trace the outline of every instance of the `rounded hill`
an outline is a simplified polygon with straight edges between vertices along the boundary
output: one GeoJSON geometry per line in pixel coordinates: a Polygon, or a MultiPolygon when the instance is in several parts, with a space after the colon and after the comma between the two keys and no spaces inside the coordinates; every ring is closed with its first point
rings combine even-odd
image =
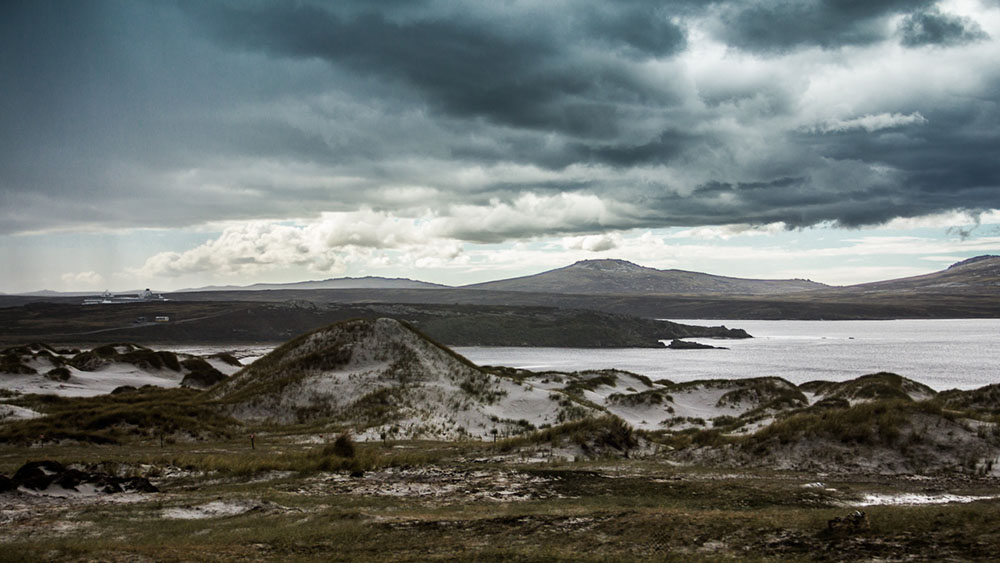
{"type": "Polygon", "coordinates": [[[302,335],[277,349],[210,391],[213,397],[229,405],[230,412],[237,418],[285,423],[320,422],[350,427],[367,438],[383,436],[433,438],[480,437],[514,432],[587,414],[581,408],[567,408],[566,399],[484,370],[402,322],[391,318],[348,320],[302,335]]]}

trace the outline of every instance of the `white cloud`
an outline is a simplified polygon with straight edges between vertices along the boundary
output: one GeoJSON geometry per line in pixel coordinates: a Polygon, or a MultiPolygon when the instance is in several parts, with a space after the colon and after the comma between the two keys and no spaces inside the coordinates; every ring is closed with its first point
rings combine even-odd
{"type": "Polygon", "coordinates": [[[100,274],[93,271],[86,271],[77,273],[66,273],[61,276],[61,280],[69,287],[75,287],[84,286],[88,289],[97,287],[104,283],[104,277],[100,274]]]}
{"type": "Polygon", "coordinates": [[[620,225],[626,215],[635,215],[635,210],[625,204],[604,200],[595,195],[564,193],[551,196],[542,196],[527,192],[509,203],[493,199],[488,206],[454,205],[448,211],[448,216],[435,218],[432,222],[433,232],[438,236],[473,241],[495,241],[571,231],[596,230],[609,225],[620,225]]]}
{"type": "Polygon", "coordinates": [[[622,241],[621,235],[617,233],[607,233],[609,234],[587,235],[583,236],[565,237],[562,242],[562,247],[568,250],[583,250],[589,252],[602,252],[615,249],[619,247],[622,241]]]}
{"type": "MultiPolygon", "coordinates": [[[[255,221],[228,225],[218,237],[184,252],[162,252],[147,259],[142,267],[129,271],[140,278],[175,277],[201,273],[219,276],[248,275],[297,265],[316,272],[343,273],[349,264],[387,260],[381,251],[398,251],[398,259],[417,268],[435,267],[459,260],[467,241],[496,242],[527,237],[540,232],[553,233],[594,229],[619,220],[617,211],[622,205],[604,201],[596,196],[567,193],[549,196],[526,193],[508,202],[494,200],[487,206],[455,205],[445,210],[446,215],[437,215],[428,210],[417,216],[399,216],[366,208],[358,211],[324,213],[316,220],[294,222],[255,221]]],[[[613,248],[615,235],[598,235],[597,239],[580,242],[581,247],[593,252],[613,248]]]]}
{"type": "Polygon", "coordinates": [[[988,224],[1000,222],[1000,211],[993,210],[976,215],[963,211],[954,211],[909,218],[895,218],[882,225],[882,228],[894,230],[907,230],[921,228],[943,228],[974,225],[984,223],[988,224]]]}
{"type": "Polygon", "coordinates": [[[869,114],[851,119],[831,120],[812,127],[812,130],[825,133],[836,132],[845,132],[855,130],[864,130],[870,133],[876,131],[909,125],[922,125],[928,122],[918,111],[907,115],[899,113],[889,113],[869,114]]]}
{"type": "Polygon", "coordinates": [[[699,239],[708,240],[715,239],[728,240],[737,236],[755,236],[772,235],[787,230],[787,225],[781,221],[764,225],[737,224],[717,226],[708,226],[686,229],[670,235],[670,238],[685,239],[699,239]]]}

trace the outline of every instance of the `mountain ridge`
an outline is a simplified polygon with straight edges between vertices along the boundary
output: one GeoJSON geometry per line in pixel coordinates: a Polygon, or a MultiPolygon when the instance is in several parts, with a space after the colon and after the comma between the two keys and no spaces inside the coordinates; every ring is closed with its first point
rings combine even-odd
{"type": "Polygon", "coordinates": [[[1000,293],[1000,256],[992,255],[981,255],[957,262],[942,270],[920,275],[853,285],[842,288],[845,293],[859,292],[918,291],[933,293],[963,293],[977,291],[991,291],[1000,293]]]}
{"type": "Polygon", "coordinates": [[[278,283],[257,283],[244,286],[230,285],[208,286],[178,290],[172,293],[180,293],[214,291],[254,291],[296,289],[420,289],[424,288],[431,289],[446,288],[450,286],[406,278],[392,278],[376,276],[329,278],[322,280],[309,280],[296,282],[278,283]]]}
{"type": "MultiPolygon", "coordinates": [[[[375,290],[446,289],[578,294],[655,294],[770,295],[791,294],[817,290],[832,291],[886,287],[896,283],[915,282],[977,269],[987,269],[1000,278],[1000,255],[981,255],[959,261],[942,270],[919,275],[843,286],[829,285],[802,278],[779,279],[735,277],[682,269],[658,269],[640,265],[627,260],[615,258],[581,260],[569,265],[528,275],[455,286],[400,277],[364,276],[276,283],[256,283],[248,285],[214,285],[186,288],[168,292],[159,290],[154,293],[186,294],[190,293],[330,289],[371,289],[375,290]],[[615,281],[612,276],[625,277],[615,281]],[[578,276],[574,281],[569,275],[578,276]]],[[[0,296],[19,298],[37,297],[50,298],[89,296],[93,292],[40,290],[32,292],[0,293],[0,296]]]]}
{"type": "Polygon", "coordinates": [[[787,280],[738,278],[677,269],[661,270],[638,265],[622,259],[581,260],[568,266],[531,275],[462,286],[466,289],[576,294],[691,294],[696,293],[717,294],[774,295],[831,288],[830,286],[809,280],[795,279],[787,280]]]}
{"type": "MultiPolygon", "coordinates": [[[[504,290],[494,285],[488,288],[472,286],[416,289],[309,289],[202,291],[167,294],[171,302],[244,302],[253,303],[308,302],[322,308],[336,305],[345,308],[378,304],[416,305],[449,305],[467,307],[511,306],[590,310],[660,319],[823,319],[970,318],[1000,318],[1000,257],[984,255],[960,261],[941,271],[915,276],[848,286],[824,286],[818,289],[783,293],[729,293],[689,288],[686,293],[653,293],[633,290],[617,293],[612,283],[592,283],[606,277],[608,270],[623,271],[624,284],[629,282],[630,272],[645,276],[647,270],[626,261],[587,261],[535,275],[548,279],[547,285],[533,290],[504,290]],[[567,286],[558,278],[567,272],[591,284],[590,293],[567,291],[567,286]]],[[[0,297],[0,308],[43,307],[48,304],[79,304],[75,297],[61,296],[36,297],[7,295],[0,297]]],[[[532,282],[532,276],[497,282],[512,283],[532,282]]],[[[286,337],[308,327],[304,325],[281,333],[286,337]]],[[[709,279],[729,281],[726,277],[703,275],[709,279]]],[[[157,307],[169,307],[170,303],[160,303],[157,307]]],[[[665,273],[650,269],[655,274],[665,273]]]]}

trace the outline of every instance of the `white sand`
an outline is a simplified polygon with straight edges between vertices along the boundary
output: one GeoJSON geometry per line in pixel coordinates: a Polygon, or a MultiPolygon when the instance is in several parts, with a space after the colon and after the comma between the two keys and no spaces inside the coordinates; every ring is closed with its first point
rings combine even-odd
{"type": "Polygon", "coordinates": [[[204,519],[224,517],[237,515],[245,513],[258,507],[259,504],[241,501],[214,501],[203,505],[188,507],[167,508],[162,510],[161,517],[169,519],[204,519]]]}
{"type": "Polygon", "coordinates": [[[30,409],[8,404],[0,404],[0,422],[16,420],[26,420],[36,418],[43,416],[41,413],[30,409]]]}
{"type": "Polygon", "coordinates": [[[942,504],[965,503],[1000,498],[1000,495],[976,496],[966,495],[940,494],[903,493],[899,494],[866,494],[860,502],[848,503],[852,506],[913,505],[931,505],[942,504]]]}

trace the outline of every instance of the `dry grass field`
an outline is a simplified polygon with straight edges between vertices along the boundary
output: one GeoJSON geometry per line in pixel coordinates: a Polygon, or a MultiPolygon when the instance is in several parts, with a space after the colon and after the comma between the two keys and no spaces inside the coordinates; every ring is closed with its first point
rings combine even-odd
{"type": "Polygon", "coordinates": [[[334,435],[317,444],[317,434],[278,430],[257,432],[252,450],[247,435],[225,440],[159,442],[143,438],[118,445],[4,446],[0,449],[0,472],[10,476],[27,460],[51,459],[95,471],[148,477],[160,493],[76,494],[66,491],[0,493],[0,559],[7,561],[436,561],[716,561],[720,560],[889,561],[992,560],[1000,546],[1000,485],[995,478],[890,476],[682,467],[653,455],[642,460],[613,456],[567,460],[541,448],[512,447],[502,442],[399,442],[355,444],[348,452],[334,447],[334,435]],[[831,530],[829,521],[856,511],[867,513],[866,526],[831,530]]]}

